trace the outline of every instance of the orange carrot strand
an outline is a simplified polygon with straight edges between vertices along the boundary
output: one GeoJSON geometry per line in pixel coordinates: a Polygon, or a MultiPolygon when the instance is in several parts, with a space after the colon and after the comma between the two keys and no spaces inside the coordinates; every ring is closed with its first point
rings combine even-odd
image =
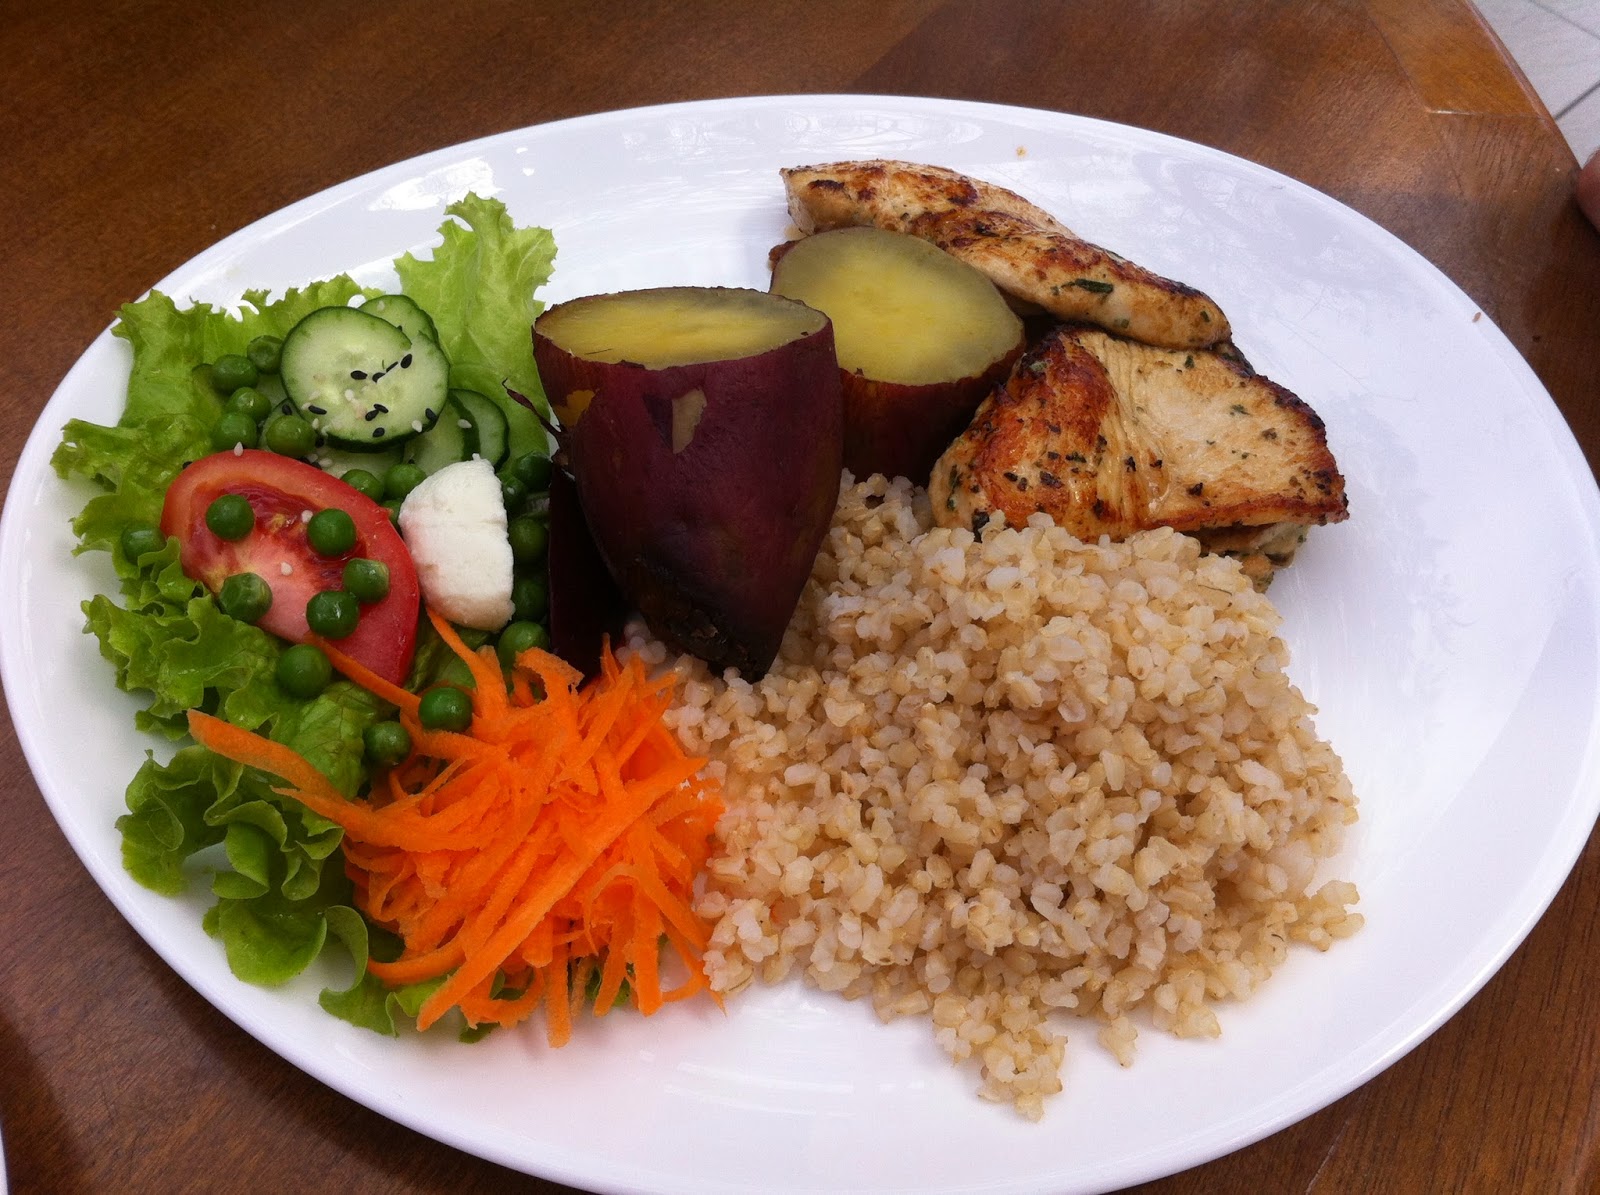
{"type": "Polygon", "coordinates": [[[378,675],[365,665],[342,652],[330,642],[316,637],[315,642],[325,653],[338,671],[353,682],[394,706],[400,711],[414,715],[420,700],[418,696],[378,675]]]}

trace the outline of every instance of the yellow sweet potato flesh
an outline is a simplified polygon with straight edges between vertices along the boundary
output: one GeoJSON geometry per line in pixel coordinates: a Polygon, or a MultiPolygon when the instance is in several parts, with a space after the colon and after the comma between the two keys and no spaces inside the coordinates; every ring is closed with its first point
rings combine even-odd
{"type": "Polygon", "coordinates": [[[813,235],[790,246],[775,265],[772,290],[822,311],[833,320],[840,367],[870,379],[910,385],[943,384],[979,375],[1021,343],[1023,326],[991,282],[975,269],[917,237],[868,227],[852,227],[813,235]]]}
{"type": "Polygon", "coordinates": [[[654,369],[752,357],[817,331],[824,317],[802,306],[773,304],[759,292],[730,289],[673,287],[598,296],[568,302],[551,309],[538,323],[541,334],[573,356],[602,363],[629,362],[654,369]]]}

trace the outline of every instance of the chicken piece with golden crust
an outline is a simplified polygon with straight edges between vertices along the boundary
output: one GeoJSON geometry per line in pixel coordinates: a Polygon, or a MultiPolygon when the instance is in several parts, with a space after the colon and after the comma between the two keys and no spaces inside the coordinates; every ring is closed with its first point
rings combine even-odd
{"type": "Polygon", "coordinates": [[[1054,217],[1010,190],[939,167],[872,159],[780,170],[786,186],[790,216],[803,233],[857,225],[869,225],[919,236],[982,271],[1001,290],[1063,320],[1085,321],[1149,344],[1184,349],[1214,345],[1230,337],[1229,321],[1214,301],[1192,287],[1167,279],[1082,239],[1054,217]]]}
{"type": "Polygon", "coordinates": [[[1162,350],[1080,326],[1060,326],[1020,360],[1009,381],[990,394],[966,430],[935,464],[928,487],[939,524],[981,530],[1000,512],[1012,527],[1041,512],[1082,539],[1120,538],[1161,525],[1193,534],[1213,550],[1238,556],[1259,586],[1292,557],[1308,526],[1341,521],[1348,516],[1344,482],[1326,442],[1323,421],[1299,398],[1235,360],[1204,350],[1162,350]]]}

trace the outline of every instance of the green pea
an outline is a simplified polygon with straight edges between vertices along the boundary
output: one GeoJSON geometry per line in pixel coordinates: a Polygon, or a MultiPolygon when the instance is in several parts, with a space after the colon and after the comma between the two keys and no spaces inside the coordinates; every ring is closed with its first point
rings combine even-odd
{"type": "Polygon", "coordinates": [[[531,452],[518,457],[512,464],[509,472],[523,482],[530,492],[542,492],[548,489],[552,466],[548,457],[539,453],[531,452]]]}
{"type": "Polygon", "coordinates": [[[502,630],[497,646],[497,652],[503,665],[507,667],[512,666],[519,655],[532,648],[547,649],[550,641],[545,627],[534,621],[514,621],[502,630]]]}
{"type": "Polygon", "coordinates": [[[418,709],[418,717],[424,728],[438,730],[461,731],[470,727],[473,713],[471,698],[467,693],[453,686],[436,686],[425,691],[421,696],[418,709]]]}
{"type": "Polygon", "coordinates": [[[245,414],[253,421],[258,423],[269,415],[273,408],[272,400],[254,387],[241,387],[233,392],[225,404],[225,410],[245,414]]]}
{"type": "Polygon", "coordinates": [[[548,532],[545,523],[534,516],[521,516],[511,520],[508,526],[508,536],[514,559],[517,563],[527,564],[535,563],[544,558],[548,545],[548,532]]]}
{"type": "Polygon", "coordinates": [[[276,678],[280,686],[293,697],[309,699],[320,694],[332,680],[333,668],[327,656],[320,648],[310,644],[300,644],[289,647],[280,657],[276,667],[276,678]]]}
{"type": "Polygon", "coordinates": [[[387,766],[392,766],[401,762],[410,754],[412,743],[410,734],[399,722],[391,720],[377,723],[367,728],[363,733],[363,742],[366,755],[375,763],[387,766]]]}
{"type": "Polygon", "coordinates": [[[229,493],[221,495],[212,501],[206,510],[205,520],[209,529],[220,538],[231,541],[241,540],[253,530],[255,521],[254,510],[244,495],[229,493]]]}
{"type": "Polygon", "coordinates": [[[265,426],[264,437],[267,448],[278,454],[294,457],[308,456],[316,446],[316,432],[306,420],[297,415],[280,414],[269,420],[265,426]]]}
{"type": "Polygon", "coordinates": [[[350,551],[356,543],[356,528],[352,518],[346,511],[336,508],[328,508],[315,513],[307,524],[306,529],[308,543],[317,554],[326,557],[335,557],[350,551]]]}
{"type": "Polygon", "coordinates": [[[157,528],[136,524],[125,528],[120,537],[120,544],[124,557],[131,562],[136,562],[146,555],[161,551],[166,543],[166,537],[157,528]]]}
{"type": "Polygon", "coordinates": [[[212,429],[212,444],[218,451],[225,451],[239,445],[249,448],[256,446],[259,433],[257,422],[248,415],[238,411],[228,411],[222,415],[212,429]]]}
{"type": "Polygon", "coordinates": [[[368,470],[357,468],[349,470],[343,474],[341,480],[372,500],[381,502],[384,497],[384,482],[375,474],[368,470]]]}
{"type": "Polygon", "coordinates": [[[500,476],[503,501],[507,514],[514,515],[522,509],[528,499],[529,491],[527,485],[513,474],[507,473],[500,476]]]}
{"type": "Polygon", "coordinates": [[[307,625],[313,633],[329,639],[344,639],[354,632],[359,621],[359,602],[355,596],[341,590],[327,590],[316,593],[307,603],[306,610],[307,625]]]}
{"type": "Polygon", "coordinates": [[[211,363],[211,384],[219,394],[230,395],[239,388],[253,386],[259,381],[259,371],[248,357],[240,354],[225,354],[211,363]]]}
{"type": "Polygon", "coordinates": [[[355,596],[363,605],[380,601],[388,595],[390,585],[389,568],[380,561],[357,557],[346,563],[342,575],[343,590],[355,596]]]}
{"type": "Polygon", "coordinates": [[[526,575],[514,578],[511,594],[515,619],[525,621],[537,621],[543,618],[548,611],[549,606],[548,585],[542,576],[526,575]]]}
{"type": "Polygon", "coordinates": [[[397,463],[386,470],[383,476],[384,497],[391,500],[402,500],[425,479],[426,474],[420,467],[410,463],[397,463]]]}
{"type": "Polygon", "coordinates": [[[274,374],[279,372],[281,365],[282,338],[270,335],[262,335],[253,339],[246,348],[246,356],[260,373],[274,374]]]}
{"type": "Polygon", "coordinates": [[[268,612],[273,602],[273,593],[267,582],[255,572],[231,574],[223,582],[218,597],[223,612],[234,618],[247,623],[255,623],[268,612]]]}

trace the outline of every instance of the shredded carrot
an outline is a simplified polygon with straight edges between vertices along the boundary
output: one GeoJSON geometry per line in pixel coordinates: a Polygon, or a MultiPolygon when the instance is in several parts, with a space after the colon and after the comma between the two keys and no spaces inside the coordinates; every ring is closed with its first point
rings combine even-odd
{"type": "MultiPolygon", "coordinates": [[[[416,1023],[424,1030],[454,1007],[472,1024],[514,1025],[543,1005],[548,1041],[559,1046],[571,1037],[572,1005],[598,973],[597,1016],[609,1010],[625,987],[645,1014],[709,988],[701,959],[709,928],[693,907],[693,886],[709,855],[712,829],[722,809],[717,784],[699,774],[704,760],[687,756],[661,719],[671,700],[671,680],[651,679],[637,659],[622,664],[607,649],[598,678],[582,688],[576,671],[544,651],[530,650],[517,659],[509,690],[492,651],[474,652],[430,611],[441,637],[474,673],[473,723],[465,734],[422,729],[415,696],[388,685],[373,690],[393,704],[414,741],[413,757],[376,778],[366,800],[346,800],[312,764],[287,747],[195,710],[188,717],[194,739],[223,756],[282,778],[281,792],[344,829],[345,864],[364,915],[399,935],[404,946],[398,960],[368,963],[370,972],[390,986],[442,980],[421,1006],[416,1023]],[[678,954],[687,977],[675,988],[662,987],[662,950],[678,954]]],[[[335,650],[328,654],[344,674],[370,688],[371,674],[335,650]]]]}

